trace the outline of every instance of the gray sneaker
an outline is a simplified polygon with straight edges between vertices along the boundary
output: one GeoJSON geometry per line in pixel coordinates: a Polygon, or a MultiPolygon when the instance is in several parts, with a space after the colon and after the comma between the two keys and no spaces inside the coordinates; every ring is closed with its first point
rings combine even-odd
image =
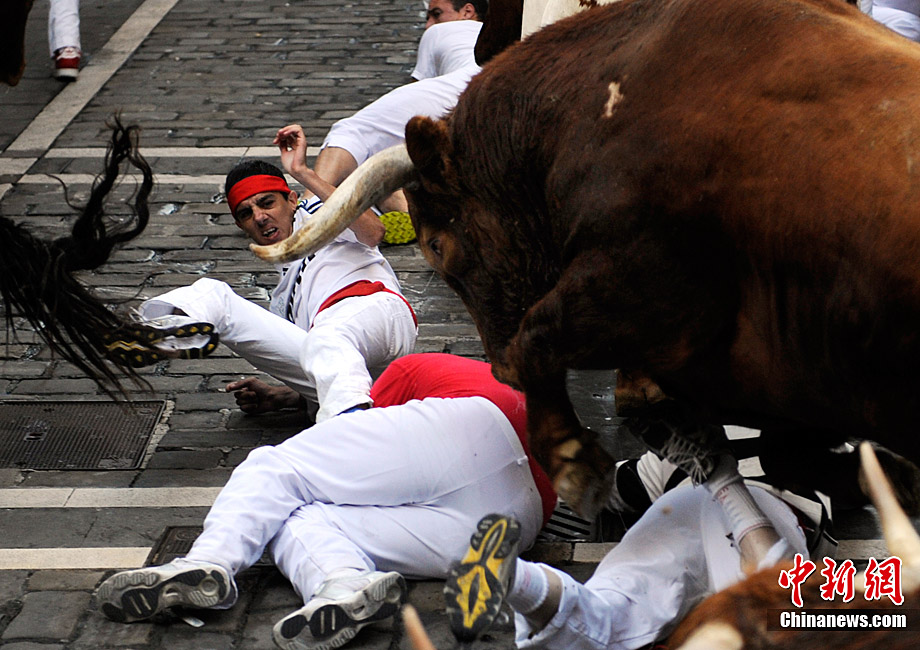
{"type": "Polygon", "coordinates": [[[145,620],[170,607],[183,606],[198,608],[227,608],[236,600],[237,592],[235,582],[224,568],[214,564],[192,561],[180,558],[163,565],[120,572],[111,576],[98,587],[95,596],[98,609],[111,620],[124,623],[145,620]]]}
{"type": "Polygon", "coordinates": [[[279,620],[273,628],[273,638],[276,645],[284,650],[327,650],[340,647],[355,637],[359,630],[371,623],[389,618],[396,614],[405,600],[407,591],[405,580],[399,573],[374,571],[356,576],[329,579],[321,585],[314,597],[303,607],[279,620]]]}

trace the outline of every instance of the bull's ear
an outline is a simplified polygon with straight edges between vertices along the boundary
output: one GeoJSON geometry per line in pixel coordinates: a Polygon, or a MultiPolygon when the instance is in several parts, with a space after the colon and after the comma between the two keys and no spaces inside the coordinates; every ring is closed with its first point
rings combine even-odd
{"type": "Polygon", "coordinates": [[[444,188],[452,185],[453,169],[451,162],[452,148],[448,134],[446,123],[442,120],[435,121],[426,117],[416,116],[409,121],[406,127],[406,145],[408,153],[420,176],[422,183],[433,190],[432,186],[444,188]]]}

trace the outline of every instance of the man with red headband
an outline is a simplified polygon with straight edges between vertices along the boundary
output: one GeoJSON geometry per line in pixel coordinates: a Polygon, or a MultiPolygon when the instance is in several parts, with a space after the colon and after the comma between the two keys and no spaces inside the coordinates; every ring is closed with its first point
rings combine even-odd
{"type": "MultiPolygon", "coordinates": [[[[164,358],[202,356],[194,350],[209,337],[197,333],[209,325],[227,347],[286,385],[277,388],[251,377],[228,385],[244,412],[257,413],[288,407],[306,407],[318,422],[345,411],[370,407],[371,372],[412,351],[418,331],[414,313],[402,294],[395,274],[377,248],[384,227],[370,211],[318,252],[278,269],[281,277],[267,310],[237,295],[226,283],[207,278],[144,302],[138,311],[147,324],[174,335],[156,343],[156,349],[110,349],[110,354],[129,354],[134,365],[146,365],[164,358]]],[[[314,213],[333,189],[306,166],[306,142],[298,125],[290,125],[281,131],[290,134],[279,141],[284,168],[309,190],[301,198],[288,186],[283,172],[272,164],[257,160],[243,161],[228,173],[225,188],[229,206],[238,227],[253,241],[263,245],[281,242],[314,213]]]]}

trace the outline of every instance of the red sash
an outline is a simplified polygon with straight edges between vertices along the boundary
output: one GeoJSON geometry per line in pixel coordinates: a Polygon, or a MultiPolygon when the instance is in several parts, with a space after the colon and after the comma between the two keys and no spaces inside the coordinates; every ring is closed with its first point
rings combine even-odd
{"type": "Polygon", "coordinates": [[[380,292],[387,292],[397,296],[405,303],[411,314],[417,328],[418,326],[418,321],[415,313],[408,301],[400,294],[387,288],[381,281],[371,282],[367,280],[359,280],[337,291],[327,298],[320,306],[317,315],[325,309],[347,298],[365,296],[380,292]]]}

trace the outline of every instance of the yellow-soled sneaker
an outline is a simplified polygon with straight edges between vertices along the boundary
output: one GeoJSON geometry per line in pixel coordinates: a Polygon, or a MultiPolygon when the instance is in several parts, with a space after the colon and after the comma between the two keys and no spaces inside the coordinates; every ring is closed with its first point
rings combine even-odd
{"type": "Polygon", "coordinates": [[[147,366],[165,359],[198,359],[206,357],[217,348],[220,337],[211,323],[197,322],[188,316],[180,315],[168,315],[124,326],[114,332],[104,335],[107,356],[117,363],[136,368],[147,366]]]}
{"type": "Polygon", "coordinates": [[[470,547],[461,562],[452,566],[444,588],[446,609],[453,634],[460,642],[471,642],[481,635],[497,617],[506,594],[514,578],[514,570],[520,544],[520,527],[517,521],[504,515],[490,514],[480,520],[470,542],[470,547]]]}

